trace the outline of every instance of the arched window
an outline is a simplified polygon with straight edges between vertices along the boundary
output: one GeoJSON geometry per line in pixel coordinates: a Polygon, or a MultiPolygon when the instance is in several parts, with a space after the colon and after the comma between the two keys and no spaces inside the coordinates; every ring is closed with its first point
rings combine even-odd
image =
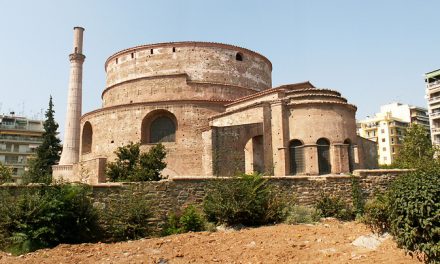
{"type": "Polygon", "coordinates": [[[301,174],[299,173],[304,173],[305,169],[304,149],[303,144],[300,140],[292,140],[290,143],[289,149],[290,159],[290,175],[301,174]]]}
{"type": "Polygon", "coordinates": [[[324,174],[328,174],[331,173],[330,151],[330,143],[327,139],[323,138],[319,138],[317,142],[317,149],[318,159],[319,173],[320,175],[324,174]]]}
{"type": "Polygon", "coordinates": [[[236,60],[239,61],[243,61],[243,55],[241,53],[237,53],[236,56],[236,60]]]}
{"type": "Polygon", "coordinates": [[[177,121],[175,116],[171,112],[164,110],[156,110],[151,112],[145,116],[142,122],[141,131],[141,143],[143,144],[165,142],[175,142],[176,140],[177,121]]]}
{"type": "Polygon", "coordinates": [[[90,122],[85,122],[82,133],[82,142],[81,153],[83,154],[90,153],[92,149],[93,131],[90,122]]]}
{"type": "Polygon", "coordinates": [[[351,172],[353,171],[354,157],[354,152],[353,147],[351,143],[350,139],[346,139],[344,142],[345,145],[347,145],[348,160],[349,170],[351,172]]]}
{"type": "Polygon", "coordinates": [[[150,130],[150,143],[169,142],[174,142],[175,140],[175,127],[174,123],[169,117],[163,116],[159,116],[151,123],[150,130]]]}

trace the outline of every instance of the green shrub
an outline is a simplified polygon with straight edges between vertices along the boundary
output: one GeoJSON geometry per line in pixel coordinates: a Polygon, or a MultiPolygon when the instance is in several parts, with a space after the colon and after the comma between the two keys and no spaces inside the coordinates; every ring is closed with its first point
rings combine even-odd
{"type": "Polygon", "coordinates": [[[185,209],[181,217],[180,218],[179,222],[185,232],[187,232],[191,231],[196,232],[204,230],[204,218],[196,209],[193,205],[191,205],[186,208],[185,209]]]}
{"type": "Polygon", "coordinates": [[[290,208],[285,221],[288,224],[312,223],[319,221],[321,217],[321,212],[315,208],[311,207],[295,205],[290,208]]]}
{"type": "Polygon", "coordinates": [[[12,169],[4,165],[0,162],[0,185],[7,182],[12,182],[12,169]]]}
{"type": "Polygon", "coordinates": [[[163,230],[163,235],[167,235],[183,233],[192,231],[193,232],[197,232],[205,230],[205,226],[206,222],[204,218],[197,210],[194,205],[189,205],[191,206],[186,207],[181,216],[174,213],[171,213],[168,217],[167,221],[163,230]]]}
{"type": "Polygon", "coordinates": [[[351,182],[352,198],[354,213],[356,217],[361,217],[364,213],[365,201],[363,192],[359,182],[359,178],[355,176],[351,176],[351,182]]]}
{"type": "Polygon", "coordinates": [[[322,214],[323,217],[334,217],[341,220],[350,220],[354,219],[354,215],[352,210],[343,200],[338,197],[330,196],[326,194],[322,193],[315,206],[322,214]]]}
{"type": "Polygon", "coordinates": [[[383,233],[389,230],[388,202],[387,196],[384,194],[376,194],[374,198],[367,201],[362,219],[362,222],[369,226],[374,232],[379,233],[383,233]]]}
{"type": "Polygon", "coordinates": [[[149,220],[152,216],[152,212],[149,201],[144,197],[138,194],[133,190],[126,190],[114,199],[107,200],[104,206],[98,210],[100,217],[99,221],[103,231],[102,239],[108,242],[112,242],[137,239],[146,237],[151,234],[150,222],[149,220]]]}
{"type": "Polygon", "coordinates": [[[112,181],[128,181],[132,182],[147,181],[159,181],[162,177],[161,172],[166,166],[164,160],[166,156],[166,152],[164,147],[162,144],[158,144],[152,147],[147,153],[140,153],[140,143],[135,144],[131,143],[130,144],[120,147],[115,151],[117,157],[116,161],[108,164],[106,172],[111,182],[112,181]]]}
{"type": "Polygon", "coordinates": [[[35,189],[26,190],[21,194],[15,197],[3,190],[2,191],[0,201],[0,235],[2,249],[10,251],[17,254],[28,252],[41,248],[52,247],[62,243],[78,243],[95,241],[99,230],[96,211],[93,207],[89,198],[89,188],[78,185],[56,185],[54,186],[42,186],[35,189]]]}
{"type": "Polygon", "coordinates": [[[440,262],[440,171],[437,169],[430,171],[419,171],[407,174],[396,179],[389,192],[389,215],[391,232],[399,245],[411,251],[424,254],[428,262],[440,262]]]}
{"type": "Polygon", "coordinates": [[[260,174],[248,175],[244,174],[232,179],[218,179],[212,184],[211,189],[203,202],[204,211],[209,221],[221,224],[233,225],[242,224],[246,226],[254,226],[278,222],[282,221],[285,217],[287,204],[286,200],[282,197],[278,196],[274,190],[260,174]]]}

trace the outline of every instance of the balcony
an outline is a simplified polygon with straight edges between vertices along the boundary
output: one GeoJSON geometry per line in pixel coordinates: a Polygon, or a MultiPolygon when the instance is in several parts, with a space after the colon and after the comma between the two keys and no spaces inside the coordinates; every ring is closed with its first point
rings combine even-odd
{"type": "Polygon", "coordinates": [[[37,129],[28,125],[13,124],[3,123],[4,124],[0,124],[0,129],[9,130],[20,130],[22,131],[26,130],[31,131],[36,131],[43,132],[45,131],[41,128],[42,129],[37,129]]]}
{"type": "Polygon", "coordinates": [[[437,88],[440,88],[440,80],[438,80],[434,82],[428,84],[427,86],[430,91],[437,88]]]}
{"type": "Polygon", "coordinates": [[[440,100],[440,96],[436,96],[431,98],[430,98],[427,100],[431,103],[433,103],[440,100]]]}
{"type": "Polygon", "coordinates": [[[32,154],[36,153],[35,150],[29,150],[23,151],[8,149],[0,149],[0,153],[13,154],[26,154],[24,155],[32,154]]]}
{"type": "Polygon", "coordinates": [[[432,112],[434,113],[430,113],[430,117],[433,119],[437,119],[440,118],[440,112],[432,112]]]}
{"type": "Polygon", "coordinates": [[[33,143],[42,143],[44,139],[40,138],[35,138],[23,136],[9,135],[0,135],[0,143],[1,141],[6,142],[14,142],[33,143]]]}

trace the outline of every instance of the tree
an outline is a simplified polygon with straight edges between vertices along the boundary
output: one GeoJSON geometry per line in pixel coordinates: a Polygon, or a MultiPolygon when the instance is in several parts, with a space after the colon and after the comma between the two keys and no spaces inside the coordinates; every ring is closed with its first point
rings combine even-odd
{"type": "Polygon", "coordinates": [[[4,184],[3,183],[12,181],[12,172],[11,168],[10,168],[6,166],[1,163],[0,164],[0,184],[4,184]]]}
{"type": "Polygon", "coordinates": [[[50,95],[49,106],[45,114],[46,119],[43,125],[44,126],[43,141],[41,145],[36,149],[36,157],[29,162],[28,181],[32,182],[43,183],[50,183],[52,178],[52,166],[58,163],[60,158],[60,154],[62,147],[60,143],[60,139],[57,137],[58,133],[57,130],[59,126],[54,119],[54,113],[52,99],[50,95]]]}
{"type": "Polygon", "coordinates": [[[438,165],[438,159],[434,158],[436,152],[436,148],[432,146],[431,141],[424,127],[416,124],[412,124],[407,130],[403,140],[403,144],[400,150],[396,159],[396,163],[397,167],[402,168],[409,168],[407,169],[416,168],[425,168],[430,165],[438,165]]]}
{"type": "Polygon", "coordinates": [[[135,144],[131,142],[130,144],[118,148],[115,152],[117,158],[115,162],[107,164],[107,174],[111,182],[112,181],[159,181],[162,177],[161,172],[166,166],[164,160],[166,156],[166,152],[164,147],[161,143],[154,146],[146,153],[140,153],[140,143],[135,144]]]}

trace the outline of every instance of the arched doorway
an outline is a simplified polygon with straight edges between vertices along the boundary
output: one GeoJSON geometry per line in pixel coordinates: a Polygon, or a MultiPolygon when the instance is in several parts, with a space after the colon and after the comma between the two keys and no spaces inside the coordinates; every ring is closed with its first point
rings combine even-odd
{"type": "Polygon", "coordinates": [[[248,173],[263,173],[265,172],[264,163],[264,150],[263,137],[264,136],[261,135],[253,137],[246,143],[245,148],[245,172],[248,173]]]}
{"type": "Polygon", "coordinates": [[[349,172],[352,172],[354,168],[354,152],[353,147],[351,143],[350,139],[346,139],[344,142],[344,143],[347,147],[348,162],[349,168],[349,172]]]}
{"type": "Polygon", "coordinates": [[[81,136],[82,141],[81,150],[81,154],[83,154],[90,153],[92,149],[93,133],[92,127],[90,123],[91,122],[86,121],[83,127],[82,134],[82,138],[81,136]]]}
{"type": "Polygon", "coordinates": [[[332,173],[331,172],[330,151],[330,143],[327,139],[323,138],[319,138],[317,142],[318,165],[319,169],[319,175],[328,174],[332,173]]]}
{"type": "Polygon", "coordinates": [[[304,173],[305,169],[305,168],[304,147],[302,141],[296,139],[291,141],[289,146],[290,166],[290,175],[294,175],[304,173]]]}

